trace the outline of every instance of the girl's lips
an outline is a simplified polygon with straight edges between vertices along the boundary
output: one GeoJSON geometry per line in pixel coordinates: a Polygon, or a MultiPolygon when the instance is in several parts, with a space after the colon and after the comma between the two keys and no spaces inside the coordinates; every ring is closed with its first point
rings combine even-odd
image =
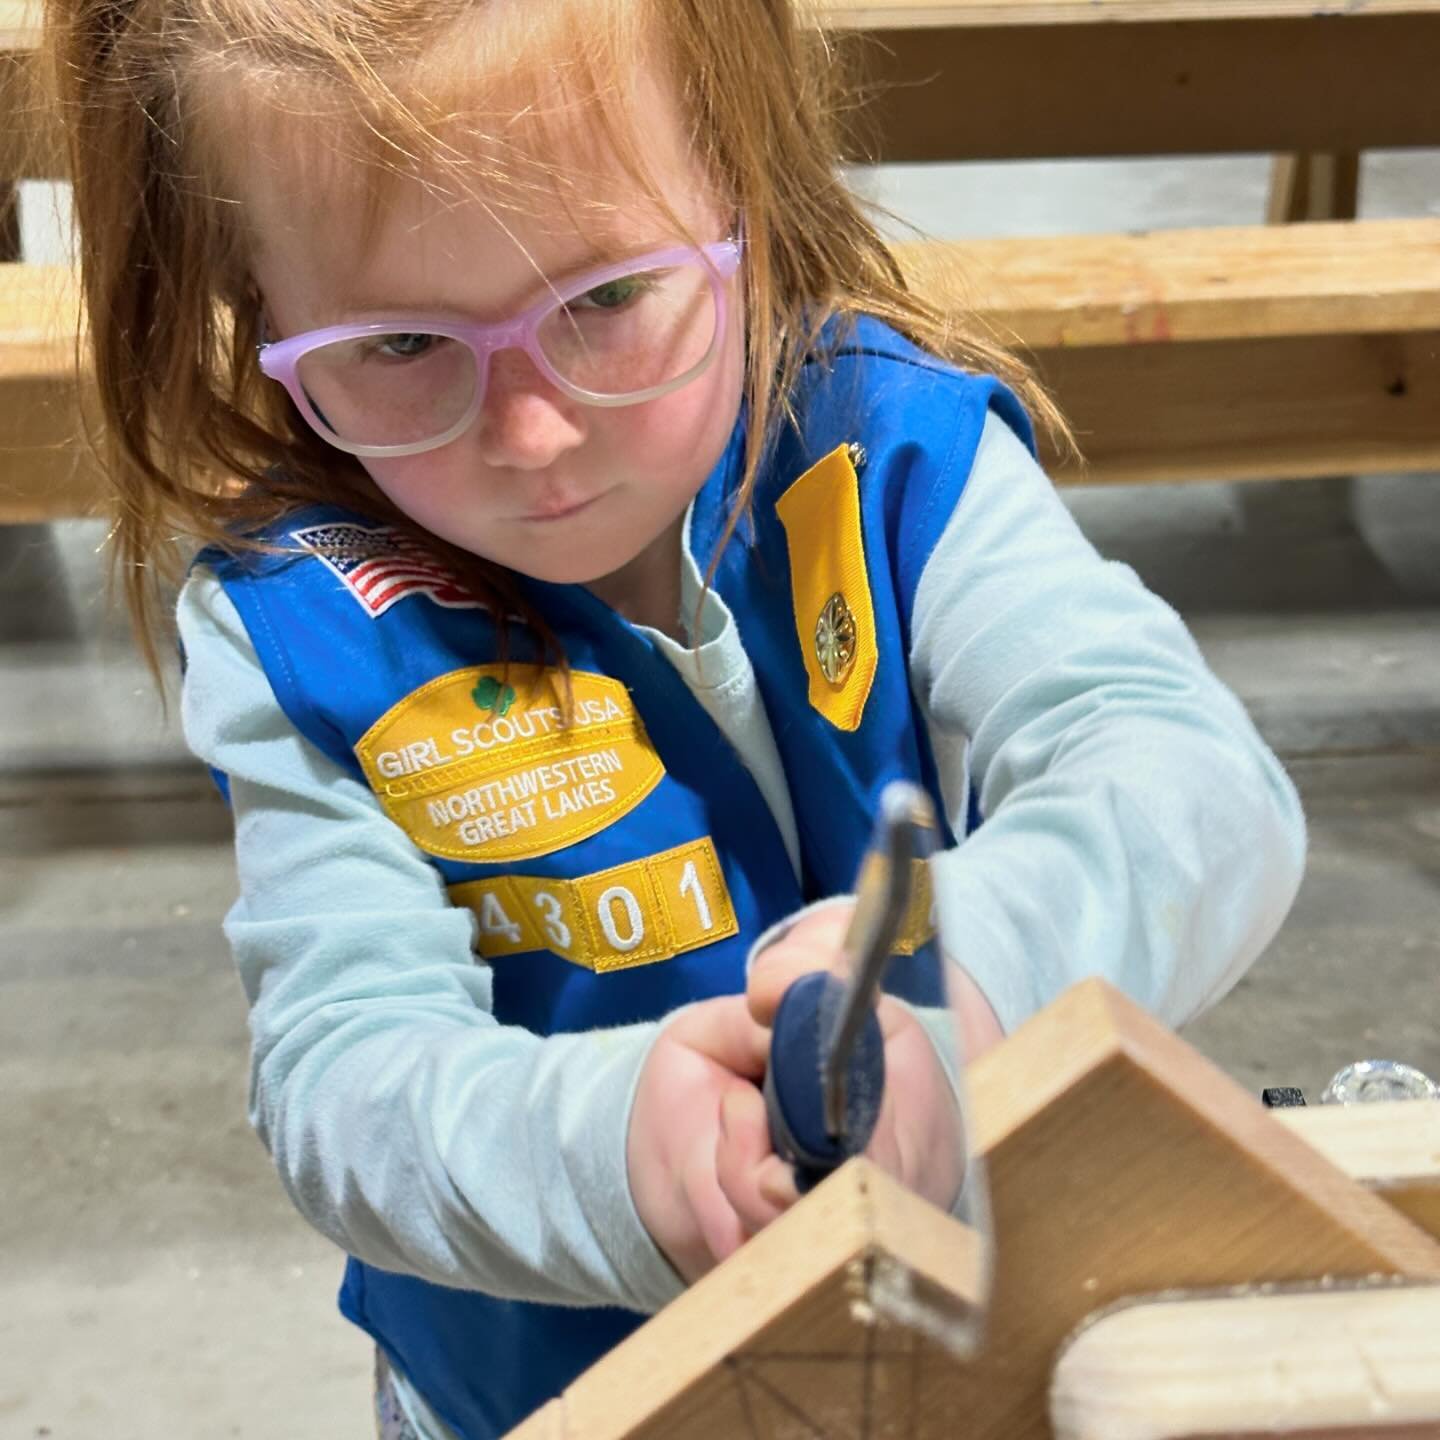
{"type": "Polygon", "coordinates": [[[574,500],[562,497],[545,501],[532,510],[518,517],[522,523],[546,523],[566,519],[588,508],[598,500],[601,496],[594,496],[579,500],[574,500]]]}

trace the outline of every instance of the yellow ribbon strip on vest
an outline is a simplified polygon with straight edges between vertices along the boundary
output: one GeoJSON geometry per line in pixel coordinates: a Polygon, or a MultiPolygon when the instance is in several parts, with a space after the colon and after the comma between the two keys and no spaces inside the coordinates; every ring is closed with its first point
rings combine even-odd
{"type": "Polygon", "coordinates": [[[878,665],[876,630],[862,532],[858,478],[847,447],[841,445],[789,486],[777,503],[777,512],[785,529],[789,551],[795,622],[807,672],[809,703],[836,728],[849,732],[859,727],[878,665]]]}

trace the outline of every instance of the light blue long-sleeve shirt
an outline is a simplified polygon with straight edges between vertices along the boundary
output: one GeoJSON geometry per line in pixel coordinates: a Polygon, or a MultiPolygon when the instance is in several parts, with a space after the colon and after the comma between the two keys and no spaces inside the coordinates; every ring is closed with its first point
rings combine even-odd
{"type": "MultiPolygon", "coordinates": [[[[489,969],[472,958],[472,914],[449,905],[441,877],[357,779],[311,746],[282,714],[236,612],[213,575],[198,569],[181,594],[178,622],[188,661],[182,712],[191,748],[230,778],[241,894],[225,925],[252,1009],[252,1118],[298,1208],[323,1232],[367,1263],[449,1285],[542,1302],[658,1308],[680,1285],[630,1203],[624,1143],[635,1086],[659,1024],[541,1038],[492,1018],[489,969]]],[[[992,415],[961,500],[922,576],[915,603],[910,673],[953,817],[962,817],[967,783],[978,785],[986,824],[935,862],[935,882],[943,947],[975,980],[1008,1031],[1083,976],[1102,975],[1173,1026],[1220,997],[1259,954],[1289,909],[1303,869],[1304,823],[1293,787],[1234,697],[1208,671],[1179,617],[1123,567],[1096,555],[1023,445],[992,415]]],[[[710,594],[702,611],[698,650],[656,639],[752,772],[797,862],[792,804],[755,680],[723,601],[710,594]]],[[[701,580],[686,551],[681,619],[692,616],[701,580]]]]}

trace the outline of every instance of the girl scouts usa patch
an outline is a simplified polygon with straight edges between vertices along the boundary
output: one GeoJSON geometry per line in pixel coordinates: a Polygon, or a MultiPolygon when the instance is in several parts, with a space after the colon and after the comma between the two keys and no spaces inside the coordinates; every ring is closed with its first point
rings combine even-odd
{"type": "Polygon", "coordinates": [[[593,835],[636,807],[660,780],[665,771],[623,684],[589,672],[571,672],[573,703],[569,720],[554,671],[541,666],[492,664],[450,672],[406,696],[371,726],[355,747],[368,782],[389,815],[424,852],[444,858],[479,863],[539,857],[593,835]]]}

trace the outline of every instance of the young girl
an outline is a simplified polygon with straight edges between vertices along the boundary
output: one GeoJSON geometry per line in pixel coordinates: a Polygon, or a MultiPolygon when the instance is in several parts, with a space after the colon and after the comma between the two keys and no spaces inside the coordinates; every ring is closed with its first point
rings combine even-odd
{"type": "MultiPolygon", "coordinates": [[[[51,0],[50,49],[68,127],[96,367],[120,504],[116,543],[142,628],[171,536],[206,545],[179,599],[187,736],[229,789],[242,893],[226,927],[253,1012],[252,1116],[297,1207],[351,1256],[340,1304],[378,1343],[383,1434],[501,1435],[795,1198],[788,1171],[770,1151],[759,1092],[775,1001],[789,979],[834,957],[849,891],[883,783],[901,775],[929,787],[948,824],[932,878],[962,1034],[974,1054],[1085,974],[1102,974],[1175,1025],[1224,993],[1277,929],[1299,883],[1304,831],[1292,787],[1169,609],[1083,541],[1034,462],[1028,413],[1054,418],[1023,369],[904,289],[890,255],[839,180],[824,43],[780,0],[51,0]],[[746,952],[768,930],[770,943],[746,984],[746,952]]],[[[890,1079],[874,1157],[940,1205],[955,1201],[962,1159],[947,1060],[920,956],[896,964],[900,999],[882,1003],[890,1079]]]]}

